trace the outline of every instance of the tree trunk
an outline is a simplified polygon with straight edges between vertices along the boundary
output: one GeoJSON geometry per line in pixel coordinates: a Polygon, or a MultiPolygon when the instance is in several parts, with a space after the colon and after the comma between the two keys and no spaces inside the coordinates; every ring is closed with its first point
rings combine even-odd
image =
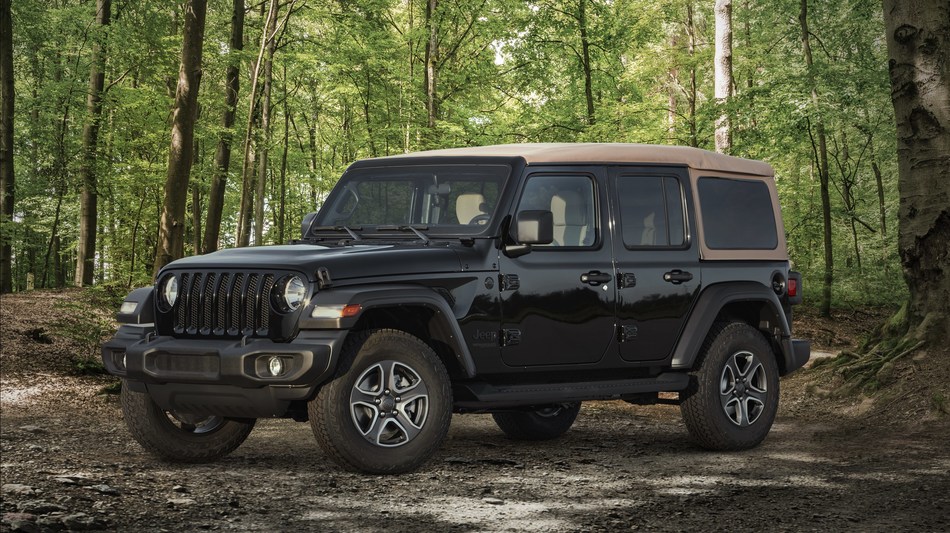
{"type": "Polygon", "coordinates": [[[807,69],[808,79],[811,89],[811,99],[815,115],[817,142],[817,161],[819,173],[822,208],[824,251],[825,265],[822,290],[822,300],[820,304],[820,314],[825,317],[830,317],[830,312],[833,276],[833,255],[829,179],[829,169],[825,128],[819,105],[819,100],[816,81],[813,68],[813,63],[807,19],[807,0],[801,0],[801,8],[799,18],[802,34],[803,50],[807,69]]]}
{"type": "Polygon", "coordinates": [[[207,0],[187,0],[185,7],[181,62],[172,121],[171,139],[158,244],[153,272],[156,276],[162,267],[183,255],[185,212],[194,145],[194,126],[197,110],[197,101],[201,75],[202,49],[207,0]]]}
{"type": "Polygon", "coordinates": [[[277,226],[278,238],[277,242],[282,245],[285,241],[286,194],[286,180],[289,145],[290,113],[288,106],[289,100],[287,87],[288,79],[287,81],[286,63],[283,64],[284,112],[284,124],[283,151],[281,160],[278,221],[277,226]]]}
{"type": "MultiPolygon", "coordinates": [[[[231,149],[240,81],[239,61],[235,54],[231,59],[226,72],[226,106],[222,120],[223,131],[218,141],[215,156],[211,186],[208,198],[207,215],[202,249],[200,253],[209,253],[217,250],[219,238],[224,199],[231,157],[231,149]]],[[[230,53],[243,50],[243,34],[245,7],[243,0],[233,0],[230,42],[230,53]]]]}
{"type": "Polygon", "coordinates": [[[262,132],[261,143],[258,152],[258,170],[254,208],[254,243],[259,246],[264,244],[263,239],[263,234],[265,215],[264,211],[268,164],[268,154],[270,141],[272,104],[271,99],[273,76],[273,58],[276,48],[276,36],[273,26],[276,21],[276,17],[270,19],[270,24],[266,29],[266,33],[272,36],[268,42],[264,62],[263,99],[261,109],[261,128],[262,132]]]}
{"type": "MultiPolygon", "coordinates": [[[[12,222],[14,206],[15,181],[14,168],[14,138],[14,102],[15,96],[13,64],[12,13],[12,0],[0,0],[0,195],[3,199],[0,203],[0,225],[12,222]]],[[[12,291],[12,239],[4,227],[0,234],[0,293],[8,293],[12,291]]]]}
{"type": "Polygon", "coordinates": [[[310,211],[316,208],[318,193],[318,183],[322,183],[322,169],[318,159],[317,146],[317,128],[320,118],[319,113],[315,111],[315,115],[312,122],[307,125],[309,156],[309,163],[312,177],[311,182],[311,204],[307,210],[310,211]]]}
{"type": "Polygon", "coordinates": [[[849,216],[849,223],[852,235],[855,263],[859,274],[863,272],[857,226],[858,219],[857,214],[857,200],[855,197],[856,175],[857,169],[852,171],[850,163],[851,160],[846,131],[841,131],[841,142],[839,154],[836,159],[839,159],[838,165],[841,176],[841,186],[840,190],[844,204],[849,216]]]}
{"type": "Polygon", "coordinates": [[[277,19],[278,0],[271,0],[262,33],[259,51],[251,77],[249,100],[248,121],[245,134],[242,173],[242,192],[238,220],[237,246],[248,246],[250,242],[250,224],[252,216],[254,191],[253,184],[254,154],[252,145],[253,141],[253,130],[255,115],[255,109],[257,101],[258,81],[265,51],[271,37],[266,30],[271,27],[272,21],[277,19]]]}
{"type": "MultiPolygon", "coordinates": [[[[87,114],[83,131],[82,150],[82,162],[80,170],[82,185],[80,208],[80,232],[78,245],[75,282],[78,286],[92,285],[95,260],[97,229],[98,189],[96,168],[98,133],[102,107],[101,96],[104,85],[104,74],[105,52],[103,43],[106,35],[99,35],[93,43],[90,68],[89,91],[87,95],[87,114]]],[[[97,0],[96,24],[102,29],[110,24],[111,0],[97,0]]]]}
{"type": "Polygon", "coordinates": [[[580,35],[581,39],[582,65],[584,76],[584,80],[587,126],[593,125],[595,121],[595,113],[592,84],[592,68],[590,56],[590,47],[587,24],[586,9],[587,0],[579,0],[578,13],[578,19],[580,35]]]}
{"type": "Polygon", "coordinates": [[[426,0],[425,22],[428,33],[428,39],[425,51],[425,65],[424,88],[426,100],[427,119],[430,141],[434,141],[433,136],[439,114],[437,92],[437,81],[438,73],[437,64],[439,56],[438,26],[435,19],[436,11],[438,7],[438,0],[426,0]]]}
{"type": "MultiPolygon", "coordinates": [[[[48,276],[50,265],[50,260],[52,256],[54,260],[54,264],[58,269],[59,261],[58,253],[54,249],[54,244],[58,244],[59,240],[58,231],[63,200],[63,195],[60,189],[58,196],[51,232],[51,238],[48,244],[46,255],[44,261],[44,272],[40,287],[48,288],[48,276]]],[[[61,287],[57,283],[56,287],[61,287]]]]}
{"type": "Polygon", "coordinates": [[[698,94],[696,65],[693,59],[695,55],[697,39],[696,38],[696,28],[694,22],[694,14],[692,0],[687,2],[687,21],[686,26],[688,34],[688,52],[690,59],[690,83],[687,96],[688,106],[689,138],[689,145],[693,147],[699,147],[697,129],[696,108],[698,94]]]}
{"type": "Polygon", "coordinates": [[[143,194],[138,208],[136,214],[135,224],[134,224],[131,237],[130,250],[130,263],[127,287],[131,290],[133,282],[135,270],[137,237],[141,224],[141,216],[148,194],[143,194]]]}
{"type": "Polygon", "coordinates": [[[201,197],[199,183],[192,183],[191,189],[192,223],[192,239],[193,237],[192,248],[194,254],[199,254],[202,246],[201,241],[202,234],[201,231],[201,197]]]}
{"type": "Polygon", "coordinates": [[[945,346],[950,339],[950,190],[950,4],[945,0],[883,0],[891,86],[897,127],[900,203],[898,233],[898,247],[910,295],[907,311],[909,334],[936,347],[945,346]]]}
{"type": "Polygon", "coordinates": [[[733,85],[732,72],[732,0],[715,0],[715,42],[714,75],[715,82],[714,93],[717,104],[720,108],[720,114],[715,123],[715,147],[717,152],[726,154],[730,153],[732,141],[731,121],[727,108],[731,102],[733,85]]]}

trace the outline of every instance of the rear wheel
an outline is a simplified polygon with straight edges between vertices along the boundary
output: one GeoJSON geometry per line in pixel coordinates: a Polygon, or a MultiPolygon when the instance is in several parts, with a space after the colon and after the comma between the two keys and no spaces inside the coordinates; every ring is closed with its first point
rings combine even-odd
{"type": "Polygon", "coordinates": [[[423,341],[405,332],[394,330],[374,330],[349,337],[343,350],[341,368],[348,369],[321,389],[317,396],[307,405],[312,428],[319,445],[331,459],[347,469],[370,473],[389,474],[413,470],[426,461],[440,445],[448,431],[452,412],[452,393],[447,371],[435,352],[423,341]]]}
{"type": "Polygon", "coordinates": [[[197,463],[213,461],[233,451],[249,436],[255,424],[255,419],[231,419],[218,416],[200,416],[164,410],[155,403],[148,394],[131,391],[123,384],[120,395],[124,418],[133,438],[149,452],[164,459],[177,462],[197,463]]]}
{"type": "Polygon", "coordinates": [[[776,415],[779,398],[778,369],[774,352],[762,333],[744,322],[716,323],[705,340],[696,369],[690,373],[690,386],[680,394],[682,415],[691,436],[704,448],[715,450],[736,450],[752,448],[762,442],[768,433],[776,415]]]}
{"type": "Polygon", "coordinates": [[[581,402],[561,404],[532,411],[499,412],[492,415],[494,420],[500,429],[510,438],[514,440],[536,441],[553,439],[562,435],[568,431],[579,413],[581,402]]]}

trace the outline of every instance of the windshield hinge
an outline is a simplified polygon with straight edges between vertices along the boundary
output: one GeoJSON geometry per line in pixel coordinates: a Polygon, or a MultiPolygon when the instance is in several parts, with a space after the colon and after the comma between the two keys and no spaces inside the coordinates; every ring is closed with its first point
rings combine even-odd
{"type": "Polygon", "coordinates": [[[322,290],[328,288],[332,286],[332,280],[329,272],[326,267],[321,267],[317,269],[316,275],[318,284],[318,288],[322,290]]]}

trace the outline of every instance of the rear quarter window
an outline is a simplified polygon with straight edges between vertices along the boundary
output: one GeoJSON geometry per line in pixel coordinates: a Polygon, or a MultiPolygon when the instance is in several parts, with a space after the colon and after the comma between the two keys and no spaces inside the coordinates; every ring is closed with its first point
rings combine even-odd
{"type": "Polygon", "coordinates": [[[778,247],[777,227],[768,186],[763,182],[759,181],[710,177],[703,177],[698,180],[698,191],[706,246],[711,249],[772,250],[778,247]]]}

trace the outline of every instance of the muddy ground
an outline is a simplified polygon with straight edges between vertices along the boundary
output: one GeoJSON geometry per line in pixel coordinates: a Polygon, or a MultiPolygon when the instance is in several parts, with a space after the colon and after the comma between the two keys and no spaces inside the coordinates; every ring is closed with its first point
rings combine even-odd
{"type": "MultiPolygon", "coordinates": [[[[586,403],[574,427],[564,438],[542,444],[507,441],[487,415],[455,416],[448,439],[431,462],[417,473],[386,478],[344,473],[326,459],[316,445],[308,424],[282,420],[262,420],[244,445],[225,459],[209,465],[175,465],[154,459],[136,445],[125,429],[116,395],[100,394],[107,378],[75,376],[36,362],[30,373],[11,363],[27,357],[21,335],[43,338],[13,319],[7,306],[0,341],[4,341],[0,410],[0,476],[2,480],[2,531],[108,530],[137,531],[251,530],[256,531],[557,531],[682,530],[949,531],[950,523],[950,422],[940,411],[940,391],[921,394],[919,385],[877,401],[867,397],[837,398],[826,390],[834,384],[814,371],[800,372],[782,381],[783,399],[773,431],[759,448],[742,453],[711,453],[690,442],[676,406],[633,406],[618,402],[586,403]]],[[[908,361],[902,371],[913,376],[934,375],[931,356],[908,361]]],[[[853,330],[853,320],[816,328],[853,330]]]]}

